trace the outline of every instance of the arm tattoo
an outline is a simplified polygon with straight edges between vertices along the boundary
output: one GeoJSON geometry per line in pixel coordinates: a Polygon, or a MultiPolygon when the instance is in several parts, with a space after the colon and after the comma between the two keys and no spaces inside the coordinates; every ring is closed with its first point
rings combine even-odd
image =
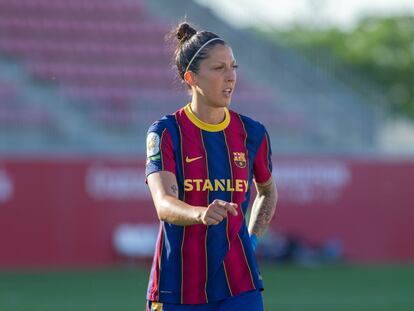
{"type": "Polygon", "coordinates": [[[250,218],[249,227],[249,233],[252,234],[254,233],[258,236],[262,236],[267,228],[275,212],[277,197],[276,190],[273,181],[269,185],[261,186],[257,186],[258,193],[253,204],[250,218]]]}
{"type": "Polygon", "coordinates": [[[172,193],[173,192],[176,196],[178,193],[178,189],[176,185],[175,184],[171,186],[172,193]]]}

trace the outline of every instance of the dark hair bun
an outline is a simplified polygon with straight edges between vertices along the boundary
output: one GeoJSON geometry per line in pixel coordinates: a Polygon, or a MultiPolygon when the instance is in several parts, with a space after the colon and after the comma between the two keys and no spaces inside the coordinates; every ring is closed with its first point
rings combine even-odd
{"type": "Polygon", "coordinates": [[[180,43],[183,43],[188,40],[194,35],[198,32],[190,25],[186,22],[183,22],[177,27],[176,32],[176,36],[180,43]]]}

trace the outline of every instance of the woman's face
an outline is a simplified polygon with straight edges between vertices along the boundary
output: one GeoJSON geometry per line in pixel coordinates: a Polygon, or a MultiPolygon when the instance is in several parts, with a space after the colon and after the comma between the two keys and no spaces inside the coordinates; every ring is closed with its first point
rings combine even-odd
{"type": "Polygon", "coordinates": [[[230,104],[236,81],[236,70],[237,66],[231,49],[229,46],[221,44],[217,44],[208,51],[208,57],[200,62],[199,67],[199,72],[195,76],[195,91],[201,95],[205,104],[214,107],[228,107],[230,104]]]}

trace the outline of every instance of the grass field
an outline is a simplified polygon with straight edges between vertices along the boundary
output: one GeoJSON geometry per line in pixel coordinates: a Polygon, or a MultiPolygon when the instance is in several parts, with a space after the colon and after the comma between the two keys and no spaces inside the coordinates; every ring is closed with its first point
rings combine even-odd
{"type": "MultiPolygon", "coordinates": [[[[396,311],[414,311],[414,266],[335,266],[312,268],[264,266],[261,267],[266,289],[264,293],[265,310],[274,311],[396,311]]],[[[0,272],[0,311],[121,311],[144,310],[145,296],[148,268],[136,268],[86,271],[32,272],[0,272]]]]}

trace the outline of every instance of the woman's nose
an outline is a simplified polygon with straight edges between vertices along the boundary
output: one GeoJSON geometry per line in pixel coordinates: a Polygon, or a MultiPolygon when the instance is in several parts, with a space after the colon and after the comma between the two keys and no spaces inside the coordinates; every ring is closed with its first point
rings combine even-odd
{"type": "Polygon", "coordinates": [[[236,77],[236,73],[234,69],[235,68],[229,68],[226,72],[226,81],[231,81],[231,82],[235,81],[236,77]]]}

